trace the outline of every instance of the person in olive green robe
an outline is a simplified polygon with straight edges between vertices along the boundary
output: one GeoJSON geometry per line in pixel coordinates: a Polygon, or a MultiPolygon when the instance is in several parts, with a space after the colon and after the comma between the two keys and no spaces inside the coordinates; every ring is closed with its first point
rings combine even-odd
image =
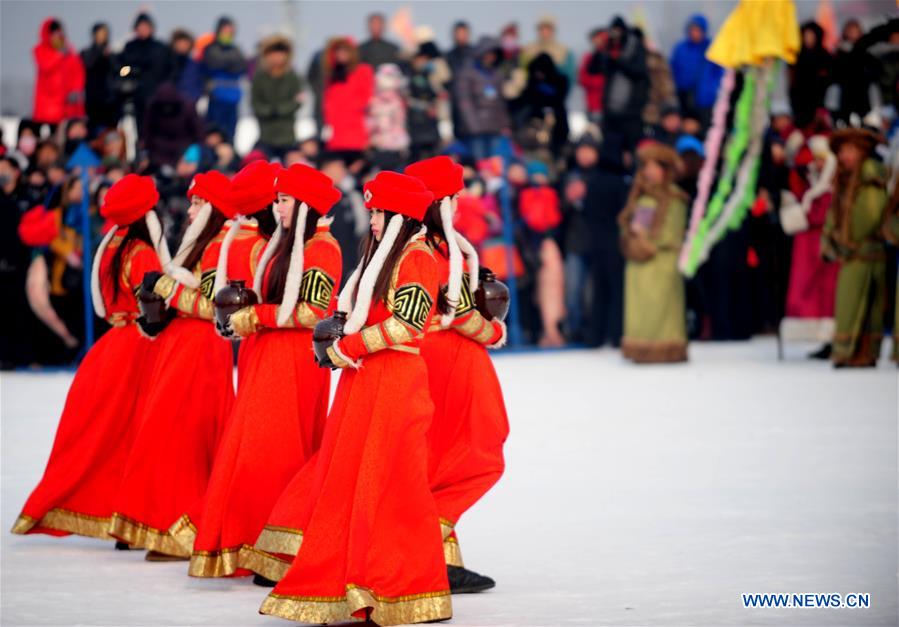
{"type": "Polygon", "coordinates": [[[886,297],[886,250],[882,230],[887,202],[884,166],[871,156],[880,138],[874,133],[862,128],[847,128],[836,131],[831,137],[831,148],[838,158],[838,168],[832,205],[828,213],[822,235],[822,254],[826,259],[839,260],[840,266],[836,291],[835,314],[836,327],[831,358],[836,367],[871,367],[877,364],[883,333],[883,321],[886,297]]]}
{"type": "MultiPolygon", "coordinates": [[[[883,234],[886,240],[895,246],[899,246],[899,182],[897,182],[890,199],[884,221],[883,234]]],[[[894,305],[894,316],[892,334],[892,350],[891,357],[892,361],[899,365],[899,302],[894,305]]],[[[897,275],[897,286],[896,295],[897,301],[899,301],[899,275],[897,275]]]]}
{"type": "Polygon", "coordinates": [[[684,240],[687,218],[686,194],[673,183],[679,164],[677,153],[668,146],[653,142],[640,148],[637,153],[639,166],[627,204],[619,216],[622,252],[627,260],[625,274],[624,336],[622,340],[622,352],[624,357],[638,363],[681,362],[687,360],[687,343],[684,281],[678,269],[678,255],[684,240]]]}

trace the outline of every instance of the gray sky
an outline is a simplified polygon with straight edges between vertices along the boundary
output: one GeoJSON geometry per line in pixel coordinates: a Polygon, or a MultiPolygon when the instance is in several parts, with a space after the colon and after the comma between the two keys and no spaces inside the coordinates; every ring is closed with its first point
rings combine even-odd
{"type": "MultiPolygon", "coordinates": [[[[650,34],[667,54],[682,34],[683,24],[691,13],[700,12],[707,16],[714,32],[737,2],[731,0],[651,1],[608,0],[604,1],[474,1],[392,2],[267,0],[247,1],[156,0],[152,1],[120,0],[116,1],[86,0],[47,1],[43,0],[0,0],[0,114],[27,115],[31,110],[34,68],[31,50],[37,41],[40,24],[50,14],[62,20],[70,40],[79,51],[89,43],[90,28],[95,21],[110,23],[114,44],[121,45],[130,37],[131,23],[139,10],[149,10],[157,22],[157,35],[165,41],[174,27],[185,27],[197,34],[210,31],[219,15],[229,15],[237,21],[239,43],[248,54],[260,38],[275,31],[292,32],[296,48],[295,66],[304,73],[310,56],[330,35],[345,34],[363,40],[365,32],[365,16],[372,11],[381,11],[388,15],[409,6],[415,25],[430,25],[443,49],[448,45],[451,24],[458,19],[466,19],[472,25],[475,38],[483,34],[495,34],[508,22],[517,21],[523,42],[533,39],[536,19],[548,12],[557,17],[559,38],[573,49],[578,57],[587,49],[586,35],[594,27],[607,24],[613,15],[620,14],[629,21],[640,9],[647,16],[650,34]]],[[[894,0],[832,0],[838,19],[853,16],[873,18],[896,13],[894,0]]],[[[800,20],[812,17],[818,4],[816,0],[800,0],[797,4],[800,20]]],[[[579,107],[581,98],[576,92],[571,102],[579,107]]]]}

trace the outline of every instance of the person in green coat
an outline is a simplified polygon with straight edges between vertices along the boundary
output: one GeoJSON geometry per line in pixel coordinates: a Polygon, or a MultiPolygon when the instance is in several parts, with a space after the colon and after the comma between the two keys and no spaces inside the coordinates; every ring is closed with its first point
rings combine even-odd
{"type": "Polygon", "coordinates": [[[886,250],[882,230],[887,202],[885,167],[871,156],[880,139],[876,133],[862,128],[845,128],[834,132],[830,141],[832,150],[839,159],[832,204],[826,219],[822,235],[822,254],[825,259],[840,262],[836,293],[835,312],[836,328],[831,359],[835,367],[875,367],[880,352],[886,296],[886,250]]]}
{"type": "Polygon", "coordinates": [[[283,160],[285,153],[294,147],[296,142],[295,125],[296,112],[300,108],[303,98],[301,77],[291,68],[292,47],[289,40],[282,36],[275,35],[261,42],[261,57],[259,65],[252,79],[251,96],[251,104],[260,128],[259,147],[269,155],[283,160]]]}
{"type": "MultiPolygon", "coordinates": [[[[894,246],[899,246],[899,182],[895,186],[890,198],[885,216],[883,230],[883,234],[886,240],[894,246]]],[[[892,334],[892,348],[891,359],[899,367],[899,306],[894,306],[894,316],[892,334]]],[[[899,299],[899,275],[897,275],[897,299],[899,299]]]]}
{"type": "Polygon", "coordinates": [[[687,343],[684,281],[678,269],[678,255],[685,236],[687,216],[686,194],[674,184],[679,167],[679,158],[672,148],[657,142],[651,142],[640,147],[637,152],[639,167],[626,205],[619,215],[621,249],[626,259],[623,356],[637,363],[683,362],[687,360],[687,343]]]}

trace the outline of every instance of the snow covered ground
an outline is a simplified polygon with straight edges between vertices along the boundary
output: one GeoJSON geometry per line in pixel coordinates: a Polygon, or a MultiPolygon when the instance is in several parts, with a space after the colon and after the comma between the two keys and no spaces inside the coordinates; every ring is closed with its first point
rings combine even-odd
{"type": "MultiPolygon", "coordinates": [[[[507,475],[458,526],[466,565],[496,577],[499,586],[489,593],[454,598],[455,625],[896,625],[897,610],[897,370],[884,361],[876,371],[833,371],[827,364],[800,359],[805,347],[790,346],[786,362],[776,363],[774,341],[765,339],[743,344],[693,345],[687,365],[638,367],[626,364],[610,350],[503,355],[495,361],[507,395],[512,434],[507,446],[507,475]],[[870,593],[869,609],[743,609],[740,593],[870,593]]],[[[187,578],[185,563],[147,563],[140,552],[115,552],[110,544],[87,539],[13,536],[2,530],[2,625],[288,625],[285,621],[255,614],[265,592],[244,580],[209,581],[187,578]]],[[[8,529],[43,470],[71,374],[3,374],[0,384],[2,407],[2,525],[8,529]]]]}

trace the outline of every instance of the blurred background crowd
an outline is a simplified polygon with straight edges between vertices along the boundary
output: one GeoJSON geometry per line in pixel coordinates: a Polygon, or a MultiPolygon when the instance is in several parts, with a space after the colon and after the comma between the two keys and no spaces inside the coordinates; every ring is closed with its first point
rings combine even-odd
{"type": "MultiPolygon", "coordinates": [[[[461,20],[449,26],[452,45],[440,47],[431,26],[400,28],[395,17],[375,12],[352,17],[365,22],[365,41],[335,35],[301,67],[294,59],[295,40],[277,33],[262,38],[252,50],[242,49],[235,36],[241,25],[227,15],[160,33],[152,13],[136,15],[126,44],[113,47],[110,26],[99,19],[89,33],[90,43],[78,51],[64,21],[50,16],[41,26],[33,49],[34,85],[32,112],[3,125],[0,141],[0,276],[5,304],[0,357],[3,367],[73,363],[83,352],[86,337],[84,261],[101,238],[104,224],[97,211],[109,186],[128,172],[154,175],[161,193],[160,207],[173,249],[185,226],[188,187],[194,174],[214,169],[230,174],[257,159],[315,165],[344,190],[332,227],[344,250],[346,269],[355,267],[353,255],[369,223],[359,189],[374,173],[438,154],[449,154],[465,166],[467,187],[460,199],[456,227],[478,247],[482,262],[515,289],[518,343],[543,347],[619,345],[623,333],[625,259],[620,249],[620,217],[635,181],[638,148],[648,140],[669,146],[678,157],[674,178],[689,208],[705,157],[704,143],[723,70],[704,57],[714,33],[701,13],[665,28],[682,33],[672,49],[659,49],[637,22],[620,17],[585,30],[578,54],[560,35],[551,14],[529,24],[511,22],[495,33],[461,20]],[[38,244],[20,236],[22,215],[39,204],[55,216],[51,241],[38,244]]],[[[812,140],[845,125],[866,125],[884,137],[875,158],[895,169],[899,69],[899,21],[871,18],[802,23],[801,49],[794,65],[779,67],[752,210],[744,225],[725,236],[686,287],[685,313],[690,340],[738,340],[778,331],[786,312],[822,298],[833,300],[833,286],[791,293],[791,273],[819,256],[818,244],[793,249],[794,238],[780,221],[784,191],[799,199],[813,183],[827,152],[812,140]]],[[[895,299],[895,248],[888,249],[889,292],[883,318],[890,329],[895,299]]]]}

